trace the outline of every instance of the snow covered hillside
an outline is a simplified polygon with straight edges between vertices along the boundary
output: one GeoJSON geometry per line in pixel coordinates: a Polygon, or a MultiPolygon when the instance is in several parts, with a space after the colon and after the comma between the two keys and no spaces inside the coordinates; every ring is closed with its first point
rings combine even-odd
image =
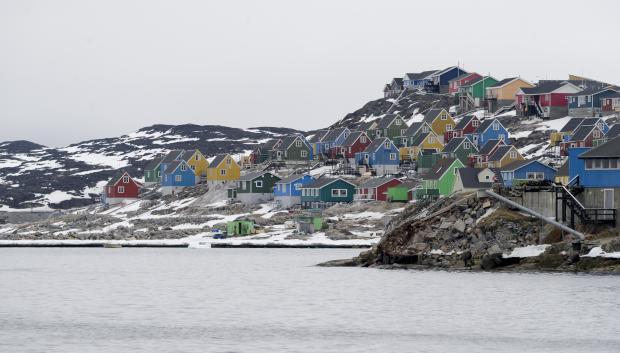
{"type": "Polygon", "coordinates": [[[87,141],[60,148],[50,148],[26,141],[0,142],[0,211],[12,209],[31,209],[68,208],[86,205],[92,203],[91,195],[99,193],[103,184],[118,170],[122,168],[139,177],[143,176],[141,168],[154,157],[173,149],[199,149],[209,157],[221,152],[236,153],[245,153],[258,144],[275,137],[297,132],[293,129],[265,127],[242,129],[219,126],[202,126],[189,124],[176,126],[168,125],[154,125],[120,137],[87,141]]]}

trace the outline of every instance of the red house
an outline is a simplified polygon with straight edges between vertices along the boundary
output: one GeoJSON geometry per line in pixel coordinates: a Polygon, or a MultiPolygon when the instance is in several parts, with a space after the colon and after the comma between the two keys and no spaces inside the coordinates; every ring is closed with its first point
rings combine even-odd
{"type": "Polygon", "coordinates": [[[568,96],[581,91],[581,88],[567,81],[540,81],[536,87],[522,87],[517,91],[515,100],[517,113],[521,116],[525,117],[554,118],[564,117],[568,115],[568,96]]]}
{"type": "Polygon", "coordinates": [[[104,189],[104,195],[103,202],[110,205],[135,200],[139,198],[140,191],[142,184],[136,181],[125,171],[122,171],[114,176],[106,185],[104,189]]]}
{"type": "Polygon", "coordinates": [[[467,84],[469,82],[482,77],[482,76],[477,73],[471,72],[473,73],[467,73],[459,76],[453,79],[448,82],[448,93],[454,95],[458,93],[460,87],[463,85],[467,84]]]}
{"type": "Polygon", "coordinates": [[[361,152],[365,150],[368,145],[372,142],[365,132],[361,131],[352,131],[348,136],[343,142],[341,146],[334,147],[330,151],[330,156],[334,159],[340,157],[340,158],[353,159],[355,158],[355,153],[361,152]]]}
{"type": "Polygon", "coordinates": [[[618,93],[608,96],[607,96],[601,99],[601,110],[604,112],[620,112],[620,93],[618,93]]]}
{"type": "Polygon", "coordinates": [[[594,140],[604,138],[605,135],[600,128],[595,125],[589,126],[581,126],[577,128],[570,139],[571,140],[565,141],[560,143],[560,156],[568,156],[568,149],[576,147],[594,147],[594,140]]]}
{"type": "Polygon", "coordinates": [[[387,201],[387,192],[388,188],[396,186],[402,184],[400,180],[393,178],[373,178],[366,181],[357,187],[356,190],[355,200],[360,201],[387,201]]]}
{"type": "Polygon", "coordinates": [[[451,131],[446,131],[444,135],[444,144],[447,144],[452,138],[457,137],[464,137],[465,134],[470,134],[477,130],[480,125],[480,120],[476,117],[472,115],[462,117],[460,121],[456,124],[455,128],[451,131]]]}
{"type": "Polygon", "coordinates": [[[490,156],[501,146],[505,146],[505,143],[501,140],[496,139],[492,139],[487,141],[487,142],[484,146],[477,154],[473,155],[469,158],[469,166],[474,167],[483,165],[488,162],[490,156]]]}

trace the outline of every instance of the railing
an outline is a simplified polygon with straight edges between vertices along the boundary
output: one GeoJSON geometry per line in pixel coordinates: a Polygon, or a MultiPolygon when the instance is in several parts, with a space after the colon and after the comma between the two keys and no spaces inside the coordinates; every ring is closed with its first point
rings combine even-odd
{"type": "Polygon", "coordinates": [[[375,200],[375,194],[355,194],[354,196],[354,200],[357,201],[368,201],[375,200]]]}

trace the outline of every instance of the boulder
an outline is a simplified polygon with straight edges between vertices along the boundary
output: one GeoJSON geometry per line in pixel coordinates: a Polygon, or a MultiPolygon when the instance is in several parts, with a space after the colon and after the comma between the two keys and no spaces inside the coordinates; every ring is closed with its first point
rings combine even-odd
{"type": "Polygon", "coordinates": [[[460,220],[456,220],[452,226],[452,229],[460,233],[462,233],[465,231],[466,227],[466,223],[462,220],[458,219],[460,220]]]}

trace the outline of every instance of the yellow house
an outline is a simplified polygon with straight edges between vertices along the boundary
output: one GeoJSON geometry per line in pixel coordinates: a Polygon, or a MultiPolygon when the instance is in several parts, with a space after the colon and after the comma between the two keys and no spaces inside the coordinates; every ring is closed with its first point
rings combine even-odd
{"type": "Polygon", "coordinates": [[[513,77],[511,78],[507,78],[496,83],[486,88],[486,95],[485,97],[488,103],[488,108],[490,112],[494,112],[503,107],[510,106],[515,103],[516,93],[522,88],[530,88],[535,86],[533,84],[519,77],[513,77]]]}
{"type": "Polygon", "coordinates": [[[221,183],[237,181],[240,176],[240,167],[236,161],[228,154],[218,154],[211,162],[208,167],[207,172],[207,181],[210,183],[216,183],[221,182],[221,183]]]}
{"type": "Polygon", "coordinates": [[[521,154],[514,146],[510,145],[500,146],[496,150],[489,158],[487,165],[490,168],[500,168],[509,164],[516,161],[525,159],[521,154]]]}
{"type": "Polygon", "coordinates": [[[209,164],[205,156],[197,149],[193,151],[187,151],[182,155],[181,159],[185,161],[190,167],[193,170],[196,177],[196,183],[206,179],[207,175],[208,166],[209,164]]]}
{"type": "Polygon", "coordinates": [[[451,115],[444,109],[431,109],[425,115],[423,121],[430,125],[435,134],[440,138],[443,143],[444,140],[444,136],[447,131],[451,131],[455,128],[456,124],[451,115]]]}
{"type": "Polygon", "coordinates": [[[425,133],[422,132],[413,137],[411,141],[411,145],[407,147],[401,147],[399,152],[402,160],[416,160],[418,155],[421,150],[429,149],[433,149],[440,153],[444,146],[437,134],[432,130],[425,133]]]}

